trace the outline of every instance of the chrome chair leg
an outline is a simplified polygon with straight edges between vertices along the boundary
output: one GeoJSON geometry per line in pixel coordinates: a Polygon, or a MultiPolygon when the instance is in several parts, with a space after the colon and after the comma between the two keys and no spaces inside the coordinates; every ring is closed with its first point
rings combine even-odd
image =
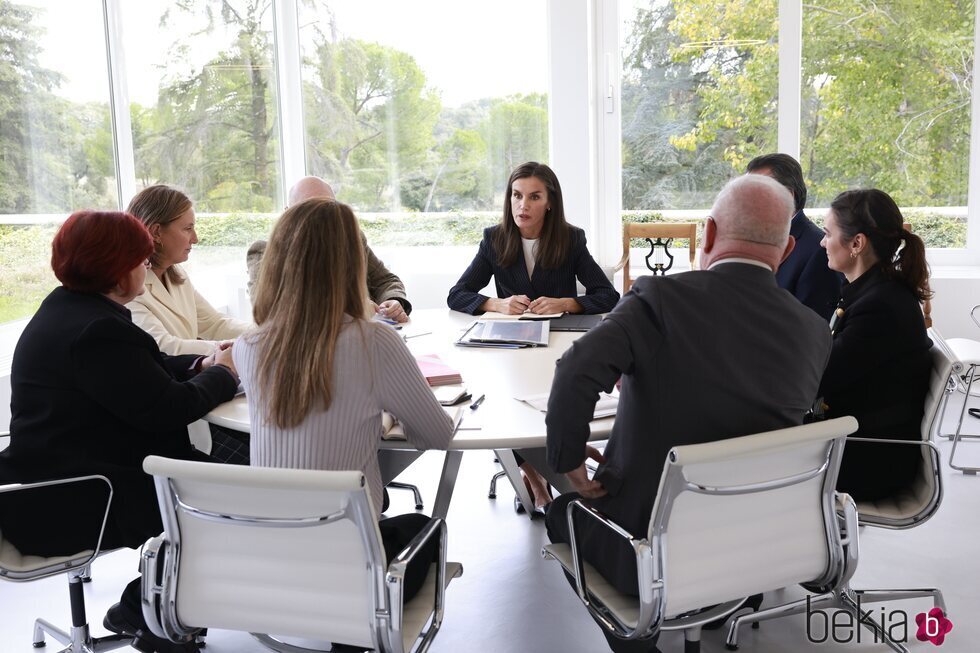
{"type": "Polygon", "coordinates": [[[966,413],[973,383],[976,377],[977,370],[977,366],[971,366],[969,372],[969,379],[967,383],[966,394],[960,413],[956,429],[953,435],[953,444],[950,453],[949,464],[951,468],[962,472],[967,475],[975,475],[980,469],[980,467],[975,467],[956,465],[954,461],[956,450],[960,442],[964,437],[961,433],[963,418],[966,413]]]}
{"type": "Polygon", "coordinates": [[[886,632],[883,626],[875,620],[864,614],[860,607],[860,604],[853,599],[850,593],[845,592],[840,595],[841,604],[857,619],[858,626],[869,629],[873,634],[874,642],[883,642],[890,648],[897,653],[909,653],[907,648],[900,643],[893,640],[886,632]]]}
{"type": "Polygon", "coordinates": [[[385,486],[389,488],[409,490],[413,492],[415,503],[415,510],[422,510],[424,506],[421,494],[417,486],[410,484],[392,481],[385,486]]]}
{"type": "Polygon", "coordinates": [[[942,592],[937,588],[921,588],[919,589],[873,589],[853,590],[853,594],[860,598],[861,604],[916,598],[921,598],[932,597],[935,607],[941,608],[946,615],[946,605],[942,592]]]}
{"type": "Polygon", "coordinates": [[[755,625],[763,621],[803,613],[810,609],[820,609],[837,603],[837,598],[832,592],[812,597],[808,597],[777,606],[741,615],[732,620],[726,640],[726,649],[731,651],[738,650],[738,630],[740,625],[747,623],[755,625]]]}
{"type": "Polygon", "coordinates": [[[491,480],[488,493],[488,499],[495,499],[497,495],[496,492],[497,483],[498,479],[506,475],[506,471],[500,470],[494,474],[491,480]]]}
{"type": "Polygon", "coordinates": [[[60,643],[68,646],[59,653],[100,653],[126,646],[132,642],[132,636],[122,635],[112,635],[93,639],[90,634],[89,626],[87,622],[82,584],[86,575],[87,566],[68,573],[68,577],[72,620],[73,625],[69,631],[62,630],[44,619],[35,619],[33,645],[37,649],[46,646],[45,634],[49,635],[60,643]]]}

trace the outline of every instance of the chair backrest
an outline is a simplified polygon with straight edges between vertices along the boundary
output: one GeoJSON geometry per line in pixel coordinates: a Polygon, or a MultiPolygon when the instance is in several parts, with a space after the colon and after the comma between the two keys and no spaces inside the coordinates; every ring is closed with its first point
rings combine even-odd
{"type": "Polygon", "coordinates": [[[623,268],[623,293],[628,292],[632,284],[629,260],[631,239],[640,238],[648,238],[652,239],[661,238],[665,239],[674,238],[688,239],[689,245],[689,257],[690,269],[695,269],[695,264],[697,233],[697,223],[624,223],[623,228],[623,257],[618,266],[623,268]]]}
{"type": "Polygon", "coordinates": [[[105,476],[97,475],[84,476],[21,484],[0,485],[0,517],[4,515],[2,502],[10,500],[21,502],[30,501],[31,509],[36,510],[46,519],[57,521],[57,515],[72,508],[71,498],[84,497],[83,501],[100,502],[95,506],[88,504],[89,508],[97,507],[100,519],[85,530],[91,533],[90,547],[67,555],[49,556],[40,556],[22,552],[9,540],[3,537],[1,517],[0,522],[0,578],[13,581],[30,581],[77,570],[89,565],[101,552],[102,538],[111,504],[113,492],[111,483],[105,476]]]}
{"type": "Polygon", "coordinates": [[[844,437],[858,428],[854,417],[841,418],[754,435],[671,449],[663,474],[647,535],[653,549],[653,578],[664,578],[666,604],[663,612],[667,618],[694,609],[804,582],[830,586],[844,573],[845,561],[835,511],[835,488],[844,437]]]}
{"type": "Polygon", "coordinates": [[[164,604],[174,600],[181,625],[188,627],[207,627],[280,634],[378,648],[375,611],[388,608],[384,582],[386,564],[375,513],[361,472],[281,469],[202,463],[147,457],[143,468],[154,476],[170,555],[175,557],[176,580],[171,587],[164,586],[164,604]]]}
{"type": "Polygon", "coordinates": [[[928,333],[933,343],[930,353],[932,364],[920,428],[922,460],[919,473],[913,485],[898,495],[871,502],[857,501],[860,524],[896,529],[915,526],[927,520],[937,511],[943,496],[940,454],[931,441],[941,425],[942,407],[948,392],[951,374],[962,370],[962,365],[951,352],[942,336],[936,328],[931,328],[928,333]]]}

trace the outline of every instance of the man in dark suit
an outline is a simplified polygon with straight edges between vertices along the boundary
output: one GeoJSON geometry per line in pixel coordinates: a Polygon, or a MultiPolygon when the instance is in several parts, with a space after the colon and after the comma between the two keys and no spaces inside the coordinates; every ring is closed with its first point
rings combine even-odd
{"type": "MultiPolygon", "coordinates": [[[[776,285],[774,272],[793,248],[788,229],[794,205],[789,192],[775,181],[762,175],[745,175],[728,183],[719,195],[705,226],[700,270],[669,276],[642,276],[606,319],[575,343],[558,362],[547,411],[547,457],[555,472],[565,473],[577,492],[560,496],[550,506],[546,521],[552,542],[567,542],[566,505],[581,496],[638,538],[646,534],[665,458],[673,446],[707,442],[797,425],[814,400],[831,350],[831,334],[822,319],[776,285]],[[611,391],[619,378],[623,378],[617,416],[604,458],[588,445],[589,424],[600,391],[611,391]],[[593,480],[586,477],[585,457],[592,457],[602,462],[593,480]]],[[[583,528],[585,558],[621,591],[637,595],[636,568],[632,551],[607,531],[583,528]]],[[[657,650],[652,642],[625,642],[609,636],[610,646],[617,651],[657,650]]]]}
{"type": "MultiPolygon", "coordinates": [[[[367,281],[369,297],[376,311],[381,315],[397,322],[406,322],[413,307],[407,298],[405,286],[398,276],[391,272],[369,247],[366,237],[362,234],[361,238],[367,262],[367,281]]],[[[292,206],[306,200],[318,198],[335,200],[334,191],[328,183],[319,177],[308,176],[301,179],[289,190],[288,205],[292,206]]],[[[265,253],[267,240],[257,240],[249,248],[246,255],[248,275],[247,287],[250,299],[254,302],[254,294],[257,289],[261,260],[265,253]]]]}
{"type": "Polygon", "coordinates": [[[794,196],[795,210],[789,233],[795,240],[796,244],[792,253],[780,266],[776,273],[777,284],[790,292],[800,301],[828,321],[839,300],[843,278],[839,273],[829,268],[826,251],[819,245],[823,235],[822,230],[806,217],[803,211],[807,197],[807,190],[800,164],[790,156],[779,152],[759,156],[750,161],[746,169],[748,173],[768,175],[786,187],[794,196]]]}

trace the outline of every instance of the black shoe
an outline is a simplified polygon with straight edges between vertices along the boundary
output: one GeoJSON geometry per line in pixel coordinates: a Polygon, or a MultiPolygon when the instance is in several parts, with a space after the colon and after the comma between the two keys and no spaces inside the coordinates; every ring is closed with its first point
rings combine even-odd
{"type": "Polygon", "coordinates": [[[199,645],[194,641],[186,643],[177,643],[158,637],[147,630],[136,625],[118,602],[107,611],[103,621],[103,626],[108,630],[117,634],[133,637],[132,647],[144,653],[198,653],[200,649],[199,645]]]}
{"type": "Polygon", "coordinates": [[[968,411],[969,415],[976,418],[980,418],[980,409],[976,408],[969,408],[968,411]]]}

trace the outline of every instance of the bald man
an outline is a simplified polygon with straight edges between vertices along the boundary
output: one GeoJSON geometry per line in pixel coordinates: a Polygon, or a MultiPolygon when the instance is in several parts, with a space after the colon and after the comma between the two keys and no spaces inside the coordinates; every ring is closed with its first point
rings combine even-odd
{"type": "MultiPolygon", "coordinates": [[[[382,261],[375,256],[362,232],[362,241],[367,262],[367,282],[370,299],[376,312],[383,317],[399,322],[406,322],[412,309],[411,304],[407,298],[404,285],[400,279],[386,268],[382,261]]],[[[335,199],[334,191],[328,183],[319,177],[308,176],[299,180],[290,190],[288,196],[288,207],[309,199],[335,199]]],[[[248,291],[253,302],[259,274],[261,260],[268,241],[260,240],[252,244],[247,251],[248,291]]]]}
{"type": "MultiPolygon", "coordinates": [[[[777,285],[774,272],[794,247],[789,230],[794,208],[792,195],[776,181],[763,175],[745,175],[730,182],[719,194],[704,229],[701,270],[666,276],[641,277],[605,320],[579,339],[558,361],[547,412],[547,457],[552,470],[565,474],[578,492],[561,496],[550,505],[545,523],[553,542],[568,542],[566,505],[580,496],[639,538],[645,537],[665,458],[673,446],[707,442],[798,425],[814,401],[832,347],[828,326],[819,316],[777,285]],[[621,400],[604,459],[586,443],[599,391],[611,391],[621,376],[621,400]],[[601,462],[595,477],[589,480],[584,463],[588,456],[601,462]]],[[[638,594],[634,553],[608,532],[583,527],[585,557],[620,591],[638,594]]],[[[626,642],[612,638],[609,645],[616,651],[653,651],[654,642],[626,642]]]]}

